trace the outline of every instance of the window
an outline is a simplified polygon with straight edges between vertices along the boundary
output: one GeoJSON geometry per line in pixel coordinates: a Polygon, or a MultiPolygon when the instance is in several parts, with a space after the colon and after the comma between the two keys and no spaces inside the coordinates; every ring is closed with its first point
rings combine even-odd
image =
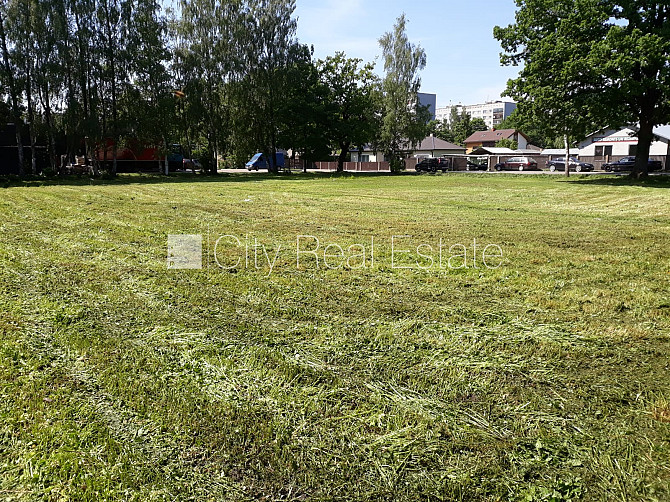
{"type": "Polygon", "coordinates": [[[629,151],[628,155],[631,156],[636,156],[637,152],[637,146],[639,145],[630,145],[629,147],[629,151]]]}
{"type": "Polygon", "coordinates": [[[369,162],[370,156],[369,154],[362,154],[360,157],[360,162],[369,162]]]}
{"type": "Polygon", "coordinates": [[[612,145],[608,145],[604,146],[596,146],[595,149],[595,157],[597,158],[610,157],[612,156],[612,145]]]}

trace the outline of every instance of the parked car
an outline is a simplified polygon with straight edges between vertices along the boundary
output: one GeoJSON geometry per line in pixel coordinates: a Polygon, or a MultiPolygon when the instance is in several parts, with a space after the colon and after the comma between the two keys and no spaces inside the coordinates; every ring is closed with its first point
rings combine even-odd
{"type": "Polygon", "coordinates": [[[476,163],[469,160],[467,162],[466,169],[467,171],[484,170],[488,170],[488,165],[485,163],[476,163]]]}
{"type": "MultiPolygon", "coordinates": [[[[602,166],[605,171],[631,171],[635,163],[635,156],[628,156],[621,159],[617,161],[606,163],[602,166]]],[[[661,170],[663,166],[661,162],[656,160],[648,159],[648,171],[661,170]]]]}
{"type": "Polygon", "coordinates": [[[193,158],[189,159],[185,158],[183,160],[183,170],[192,170],[194,174],[195,173],[197,169],[198,170],[202,171],[202,165],[198,159],[193,158]]]}
{"type": "Polygon", "coordinates": [[[451,169],[448,159],[441,158],[429,157],[422,160],[414,167],[417,172],[425,171],[430,172],[435,172],[438,170],[445,172],[451,169]]]}
{"type": "Polygon", "coordinates": [[[498,171],[505,170],[516,170],[520,171],[529,170],[538,170],[538,165],[535,159],[528,157],[514,157],[495,165],[495,169],[498,171]]]}
{"type": "MultiPolygon", "coordinates": [[[[573,157],[570,157],[569,162],[569,170],[578,172],[587,171],[594,171],[594,165],[590,163],[583,162],[573,157]]],[[[555,159],[553,160],[549,160],[546,165],[552,173],[557,170],[561,171],[565,171],[565,159],[555,159]]]]}

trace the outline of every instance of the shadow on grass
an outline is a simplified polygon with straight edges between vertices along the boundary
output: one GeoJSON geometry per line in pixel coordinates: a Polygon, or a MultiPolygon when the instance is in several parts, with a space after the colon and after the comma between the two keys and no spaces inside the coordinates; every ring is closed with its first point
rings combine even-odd
{"type": "Polygon", "coordinates": [[[566,183],[591,186],[595,185],[610,186],[635,186],[651,188],[670,188],[670,173],[654,174],[642,179],[637,179],[633,178],[627,174],[610,175],[593,177],[594,176],[583,176],[576,179],[565,180],[566,183]]]}
{"type": "Polygon", "coordinates": [[[0,188],[21,187],[70,186],[93,186],[116,185],[193,183],[221,183],[262,182],[272,180],[295,181],[301,181],[313,179],[340,178],[369,178],[383,176],[394,176],[398,174],[372,172],[368,173],[362,172],[310,172],[304,173],[295,171],[290,174],[286,173],[275,174],[269,173],[220,173],[215,175],[207,174],[174,173],[167,176],[156,173],[120,173],[115,177],[93,177],[86,175],[72,175],[48,177],[30,177],[20,178],[16,176],[0,176],[0,188]]]}

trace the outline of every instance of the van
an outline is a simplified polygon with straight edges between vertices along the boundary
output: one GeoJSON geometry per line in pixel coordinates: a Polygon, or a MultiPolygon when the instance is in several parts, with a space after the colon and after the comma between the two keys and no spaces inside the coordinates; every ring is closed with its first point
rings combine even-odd
{"type": "MultiPolygon", "coordinates": [[[[262,153],[256,153],[245,165],[246,169],[250,172],[253,168],[257,171],[260,169],[268,169],[272,164],[272,155],[266,161],[266,155],[262,153]]],[[[276,155],[277,168],[283,168],[285,164],[284,159],[284,152],[277,152],[276,155]]]]}

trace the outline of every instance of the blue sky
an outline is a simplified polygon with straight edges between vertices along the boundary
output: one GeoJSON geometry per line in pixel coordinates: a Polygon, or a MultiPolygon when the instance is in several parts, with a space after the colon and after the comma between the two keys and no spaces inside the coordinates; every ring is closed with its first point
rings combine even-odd
{"type": "Polygon", "coordinates": [[[316,58],[323,58],[342,50],[349,57],[361,58],[366,61],[377,61],[377,73],[383,72],[383,64],[380,58],[381,51],[376,40],[386,32],[391,30],[397,17],[404,12],[409,22],[407,31],[411,42],[423,46],[427,56],[427,65],[421,74],[423,91],[437,94],[437,107],[453,103],[474,104],[488,100],[499,99],[508,79],[516,77],[519,68],[499,66],[500,45],[492,36],[493,26],[510,24],[514,20],[515,0],[417,0],[413,1],[385,0],[296,0],[296,15],[298,19],[298,36],[301,42],[314,45],[316,58]]]}

